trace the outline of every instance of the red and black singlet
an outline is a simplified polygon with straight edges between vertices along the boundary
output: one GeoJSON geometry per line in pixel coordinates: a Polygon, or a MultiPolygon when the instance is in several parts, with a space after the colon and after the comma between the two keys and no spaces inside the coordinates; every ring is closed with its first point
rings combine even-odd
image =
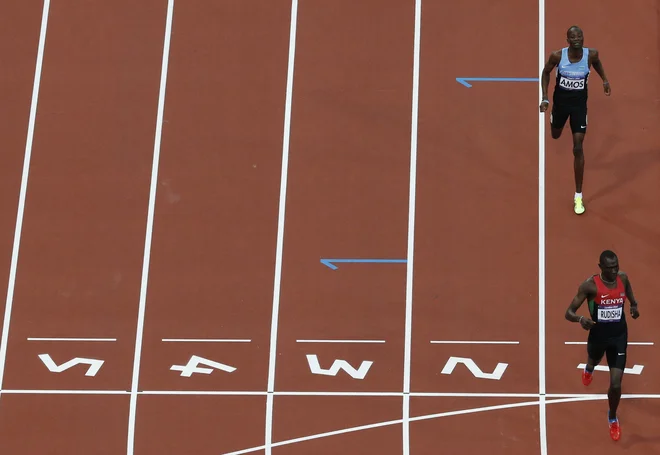
{"type": "Polygon", "coordinates": [[[626,300],[626,296],[625,287],[620,277],[616,277],[616,288],[611,288],[607,287],[599,275],[594,275],[593,279],[596,285],[596,294],[593,299],[588,302],[590,315],[596,324],[591,330],[593,335],[609,337],[619,335],[625,333],[627,329],[624,307],[626,300]]]}

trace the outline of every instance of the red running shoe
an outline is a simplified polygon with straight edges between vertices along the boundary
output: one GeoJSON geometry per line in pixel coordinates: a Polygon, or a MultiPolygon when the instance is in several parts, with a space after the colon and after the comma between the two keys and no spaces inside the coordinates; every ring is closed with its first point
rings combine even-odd
{"type": "Polygon", "coordinates": [[[591,373],[587,372],[586,368],[584,369],[582,373],[582,381],[583,385],[588,386],[592,381],[593,377],[593,373],[591,373]]]}
{"type": "Polygon", "coordinates": [[[618,418],[613,420],[609,418],[609,425],[610,435],[612,440],[617,441],[620,439],[621,435],[621,431],[619,422],[618,418]]]}

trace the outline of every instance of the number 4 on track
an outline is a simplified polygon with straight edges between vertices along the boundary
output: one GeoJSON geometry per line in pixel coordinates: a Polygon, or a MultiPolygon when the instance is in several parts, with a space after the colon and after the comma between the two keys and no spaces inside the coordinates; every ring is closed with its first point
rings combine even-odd
{"type": "Polygon", "coordinates": [[[195,373],[210,374],[216,369],[231,373],[237,368],[207,359],[193,354],[186,365],[172,365],[170,370],[175,371],[181,371],[181,376],[190,377],[195,373]],[[212,368],[198,368],[199,364],[204,365],[212,368]]]}

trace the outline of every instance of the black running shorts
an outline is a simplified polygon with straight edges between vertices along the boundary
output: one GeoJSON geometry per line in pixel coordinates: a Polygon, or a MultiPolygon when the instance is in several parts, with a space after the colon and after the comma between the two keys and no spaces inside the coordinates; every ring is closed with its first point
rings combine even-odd
{"type": "Polygon", "coordinates": [[[615,368],[624,370],[626,365],[627,356],[628,334],[625,332],[618,336],[606,339],[589,335],[587,343],[587,352],[590,358],[598,365],[605,355],[609,369],[615,368]]]}
{"type": "Polygon", "coordinates": [[[551,126],[556,129],[563,129],[568,119],[570,118],[570,125],[572,133],[586,133],[587,127],[587,105],[568,105],[553,103],[550,119],[551,126]]]}

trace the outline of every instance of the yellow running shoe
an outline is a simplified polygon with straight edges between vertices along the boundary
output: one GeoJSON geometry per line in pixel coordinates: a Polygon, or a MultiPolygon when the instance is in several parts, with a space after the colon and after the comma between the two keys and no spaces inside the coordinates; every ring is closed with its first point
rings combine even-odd
{"type": "Polygon", "coordinates": [[[582,201],[582,197],[580,196],[575,196],[574,199],[574,212],[579,215],[585,212],[585,208],[582,201]]]}

